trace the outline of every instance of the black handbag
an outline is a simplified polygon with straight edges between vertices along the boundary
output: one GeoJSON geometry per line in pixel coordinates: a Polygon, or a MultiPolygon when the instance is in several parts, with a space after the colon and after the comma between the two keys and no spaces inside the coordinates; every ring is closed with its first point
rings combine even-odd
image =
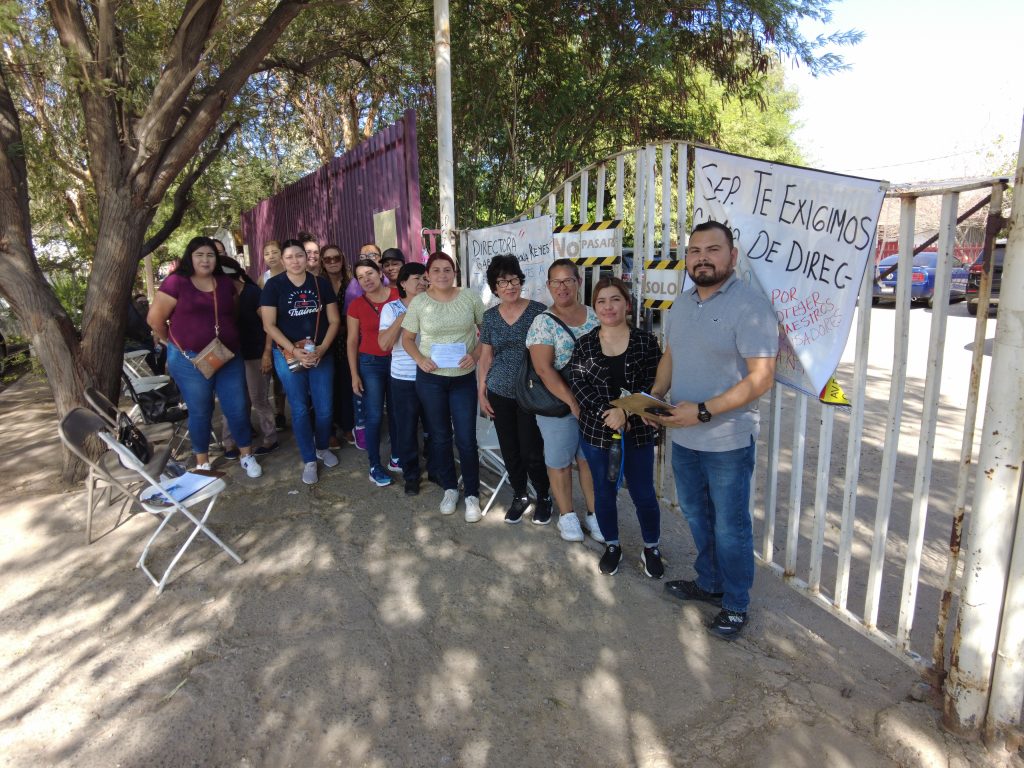
{"type": "Polygon", "coordinates": [[[151,445],[139,428],[129,419],[127,415],[122,412],[118,416],[118,428],[117,441],[123,445],[143,464],[147,464],[153,457],[151,445]]]}
{"type": "MultiPolygon", "coordinates": [[[[549,391],[534,368],[530,354],[527,350],[516,377],[515,399],[520,409],[530,414],[553,417],[564,417],[570,413],[570,408],[566,403],[549,391]]],[[[575,343],[575,338],[569,328],[560,318],[549,312],[544,312],[551,317],[572,337],[575,343]]]]}

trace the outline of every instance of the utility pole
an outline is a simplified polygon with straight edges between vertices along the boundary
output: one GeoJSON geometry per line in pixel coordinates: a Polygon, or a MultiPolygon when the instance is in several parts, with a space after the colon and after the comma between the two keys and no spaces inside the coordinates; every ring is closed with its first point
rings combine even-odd
{"type": "MultiPolygon", "coordinates": [[[[436,108],[437,114],[438,148],[439,207],[442,250],[449,255],[455,255],[455,205],[451,82],[451,41],[448,0],[434,0],[436,91],[436,108]]],[[[467,276],[463,270],[463,281],[467,276]]]]}

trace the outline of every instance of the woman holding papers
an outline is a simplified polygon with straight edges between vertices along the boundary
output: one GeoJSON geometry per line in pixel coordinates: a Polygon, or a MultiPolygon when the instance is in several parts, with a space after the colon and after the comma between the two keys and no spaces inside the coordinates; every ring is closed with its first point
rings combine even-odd
{"type": "MultiPolygon", "coordinates": [[[[379,487],[391,485],[391,477],[380,464],[380,430],[384,412],[385,395],[390,377],[391,354],[380,347],[378,340],[381,311],[386,304],[399,298],[397,289],[383,285],[381,268],[375,260],[361,259],[355,264],[354,274],[364,293],[350,303],[347,309],[347,353],[354,395],[362,397],[367,452],[369,461],[369,479],[379,487]]],[[[393,431],[389,438],[393,454],[396,441],[393,431]]]]}
{"type": "Polygon", "coordinates": [[[493,419],[503,460],[513,491],[513,500],[505,515],[505,523],[518,524],[531,505],[527,492],[527,478],[531,480],[536,494],[536,506],[550,511],[549,481],[544,465],[542,439],[534,416],[520,409],[515,399],[516,379],[526,353],[526,337],[534,318],[543,313],[546,306],[521,296],[525,277],[515,256],[508,254],[495,256],[486,271],[488,286],[501,303],[485,311],[480,336],[481,353],[478,369],[479,402],[482,410],[493,419]]]}
{"type": "Polygon", "coordinates": [[[452,450],[453,437],[458,448],[465,495],[465,521],[478,522],[482,516],[479,501],[479,462],[476,437],[477,389],[474,370],[481,351],[477,339],[477,330],[483,319],[484,307],[477,293],[455,287],[455,265],[451,257],[442,252],[435,252],[427,259],[428,290],[415,297],[409,306],[402,324],[402,346],[417,364],[416,390],[425,413],[430,439],[431,462],[445,493],[439,509],[442,514],[453,514],[458,498],[457,477],[452,450]]]}
{"type": "Polygon", "coordinates": [[[661,354],[655,335],[629,326],[631,303],[629,289],[618,278],[604,278],[595,283],[592,303],[601,325],[578,340],[568,367],[570,388],[578,401],[582,448],[592,472],[597,520],[606,542],[606,550],[599,563],[600,572],[611,576],[617,571],[622,555],[618,532],[616,497],[623,474],[636,509],[644,544],[640,560],[647,576],[659,579],[665,574],[659,549],[660,529],[660,510],[654,485],[654,447],[658,429],[644,423],[640,418],[612,405],[623,393],[647,392],[653,384],[661,354]],[[613,445],[621,456],[620,467],[609,466],[613,445]]]}

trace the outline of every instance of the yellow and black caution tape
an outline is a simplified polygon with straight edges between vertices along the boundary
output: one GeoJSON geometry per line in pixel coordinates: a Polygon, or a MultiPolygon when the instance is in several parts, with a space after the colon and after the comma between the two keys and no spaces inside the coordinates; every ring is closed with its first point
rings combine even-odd
{"type": "Polygon", "coordinates": [[[828,381],[819,396],[820,403],[839,406],[851,407],[851,403],[833,375],[828,381]]]}
{"type": "Polygon", "coordinates": [[[615,229],[620,228],[623,220],[617,219],[593,222],[588,222],[561,226],[557,227],[553,230],[554,234],[562,234],[566,233],[615,229]]]}
{"type": "Polygon", "coordinates": [[[670,309],[673,303],[673,300],[666,300],[646,299],[644,302],[644,307],[648,309],[663,310],[670,309]]]}
{"type": "Polygon", "coordinates": [[[606,256],[602,257],[568,257],[568,259],[578,266],[586,267],[605,266],[612,266],[619,263],[619,257],[613,256],[606,256]]]}
{"type": "Polygon", "coordinates": [[[644,268],[648,270],[685,270],[685,260],[664,259],[662,260],[653,260],[644,262],[644,268]]]}

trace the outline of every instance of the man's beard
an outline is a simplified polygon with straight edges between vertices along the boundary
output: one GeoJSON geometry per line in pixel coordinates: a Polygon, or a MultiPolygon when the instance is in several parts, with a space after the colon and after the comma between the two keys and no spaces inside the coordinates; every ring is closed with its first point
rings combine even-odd
{"type": "Polygon", "coordinates": [[[730,266],[723,272],[719,272],[714,265],[704,263],[700,265],[690,273],[690,277],[696,285],[703,287],[715,286],[723,282],[729,278],[735,269],[730,266]],[[708,267],[712,270],[710,272],[704,271],[698,274],[697,269],[703,267],[708,267]]]}

